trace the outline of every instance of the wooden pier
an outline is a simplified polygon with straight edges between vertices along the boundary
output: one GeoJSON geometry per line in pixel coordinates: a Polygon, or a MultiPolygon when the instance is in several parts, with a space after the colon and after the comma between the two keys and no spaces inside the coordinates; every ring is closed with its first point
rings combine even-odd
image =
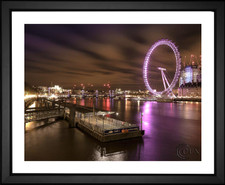
{"type": "MultiPolygon", "coordinates": [[[[101,142],[106,142],[118,140],[128,139],[137,137],[141,137],[144,135],[144,131],[139,129],[140,128],[136,124],[132,124],[115,119],[108,117],[102,115],[102,116],[97,115],[97,113],[91,112],[90,109],[83,107],[77,107],[73,113],[74,117],[74,126],[87,133],[93,137],[101,142]]],[[[68,113],[65,118],[69,121],[71,121],[70,118],[71,118],[68,113]]],[[[106,115],[107,115],[107,111],[106,111],[102,113],[106,115]]]]}

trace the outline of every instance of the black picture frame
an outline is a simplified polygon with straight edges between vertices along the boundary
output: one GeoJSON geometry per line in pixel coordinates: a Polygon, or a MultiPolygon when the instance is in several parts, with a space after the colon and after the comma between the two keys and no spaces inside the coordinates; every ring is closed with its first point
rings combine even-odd
{"type": "Polygon", "coordinates": [[[58,183],[187,183],[213,183],[224,184],[224,1],[182,1],[151,1],[135,2],[111,1],[105,2],[101,1],[97,2],[90,2],[84,1],[82,2],[70,1],[2,1],[1,17],[2,21],[1,27],[2,33],[1,35],[2,39],[2,60],[1,64],[2,74],[1,98],[2,102],[1,109],[1,136],[2,140],[1,145],[1,183],[58,183]],[[215,123],[211,123],[215,125],[215,174],[176,174],[172,175],[166,174],[18,174],[12,173],[12,87],[11,39],[11,13],[14,11],[104,11],[102,10],[109,11],[180,11],[213,11],[215,15],[215,86],[215,113],[215,123]]]}

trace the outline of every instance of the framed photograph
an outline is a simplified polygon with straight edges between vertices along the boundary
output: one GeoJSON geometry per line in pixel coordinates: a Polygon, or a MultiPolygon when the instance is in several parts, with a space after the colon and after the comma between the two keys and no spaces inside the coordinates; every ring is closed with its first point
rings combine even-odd
{"type": "Polygon", "coordinates": [[[224,40],[224,1],[171,2],[99,2],[53,1],[49,2],[37,1],[2,1],[2,134],[1,182],[4,183],[120,183],[224,183],[224,40]]]}

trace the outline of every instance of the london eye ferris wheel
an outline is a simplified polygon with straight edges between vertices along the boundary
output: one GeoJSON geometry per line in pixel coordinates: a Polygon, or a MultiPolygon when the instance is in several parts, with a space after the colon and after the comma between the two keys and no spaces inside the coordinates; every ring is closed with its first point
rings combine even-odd
{"type": "Polygon", "coordinates": [[[172,91],[172,90],[175,86],[178,80],[180,74],[181,66],[181,61],[180,54],[177,47],[176,46],[172,41],[166,39],[162,39],[154,43],[148,51],[145,58],[143,68],[143,77],[146,88],[148,89],[150,93],[156,96],[168,95],[173,92],[172,91]],[[165,45],[170,47],[172,50],[175,56],[176,64],[174,76],[170,83],[170,81],[168,81],[167,76],[165,73],[167,69],[166,68],[161,66],[157,66],[157,69],[160,74],[161,72],[161,76],[164,89],[162,90],[158,90],[151,87],[150,82],[151,79],[148,78],[148,74],[151,73],[150,70],[151,66],[150,65],[152,61],[151,62],[151,58],[152,54],[157,47],[163,45],[165,45]]]}

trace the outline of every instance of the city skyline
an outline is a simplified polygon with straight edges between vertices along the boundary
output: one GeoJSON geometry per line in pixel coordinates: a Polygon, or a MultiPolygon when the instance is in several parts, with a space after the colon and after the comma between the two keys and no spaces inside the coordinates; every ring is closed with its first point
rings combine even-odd
{"type": "MultiPolygon", "coordinates": [[[[102,89],[104,84],[110,82],[112,89],[119,88],[134,90],[137,89],[146,89],[142,77],[142,69],[145,56],[149,48],[159,39],[166,38],[173,41],[178,47],[181,56],[182,63],[185,59],[189,60],[190,55],[201,56],[201,25],[133,25],[63,25],[49,25],[27,24],[25,27],[25,82],[29,84],[38,86],[43,85],[48,87],[51,83],[59,85],[65,88],[72,88],[74,84],[78,85],[83,84],[93,84],[93,89],[102,89]]],[[[162,46],[156,50],[152,56],[152,65],[158,66],[166,68],[169,76],[173,76],[175,62],[173,62],[174,58],[172,49],[162,46]]],[[[153,86],[162,85],[162,81],[159,77],[160,73],[151,72],[153,86]]]]}

